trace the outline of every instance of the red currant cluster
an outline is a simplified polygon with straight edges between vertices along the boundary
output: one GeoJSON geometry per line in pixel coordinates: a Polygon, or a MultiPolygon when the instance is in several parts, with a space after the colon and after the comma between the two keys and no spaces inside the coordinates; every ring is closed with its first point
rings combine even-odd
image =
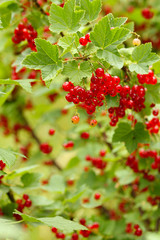
{"type": "Polygon", "coordinates": [[[88,161],[92,163],[92,167],[93,166],[98,169],[102,170],[106,168],[107,164],[107,162],[106,161],[102,161],[104,160],[100,157],[92,157],[89,155],[87,155],[85,159],[87,160],[85,161],[88,161]]]}
{"type": "Polygon", "coordinates": [[[123,87],[120,85],[117,86],[121,86],[120,95],[120,103],[119,107],[112,107],[108,109],[110,120],[111,118],[110,125],[112,126],[116,126],[117,123],[119,118],[123,118],[125,115],[125,110],[128,109],[132,109],[137,112],[139,112],[144,108],[145,108],[144,102],[145,100],[145,89],[143,86],[135,85],[134,85],[131,90],[130,88],[127,84],[123,87]]]}
{"type": "Polygon", "coordinates": [[[103,106],[103,100],[105,99],[104,95],[109,95],[113,97],[117,95],[122,89],[122,85],[119,85],[120,81],[120,78],[116,76],[112,77],[110,74],[106,73],[104,75],[104,71],[101,67],[95,70],[96,75],[92,74],[90,86],[90,90],[86,90],[83,88],[79,86],[73,86],[75,85],[71,82],[65,82],[63,85],[63,89],[68,92],[70,92],[66,95],[66,99],[68,102],[72,102],[75,104],[79,104],[80,102],[85,104],[86,112],[91,115],[92,114],[96,111],[96,107],[99,106],[103,106]]]}
{"type": "Polygon", "coordinates": [[[139,152],[139,156],[142,158],[153,158],[154,160],[154,162],[152,162],[151,167],[153,169],[159,169],[160,171],[160,155],[158,155],[157,151],[151,150],[147,150],[141,149],[139,152]]]}
{"type": "Polygon", "coordinates": [[[66,237],[64,233],[60,232],[58,232],[58,229],[54,227],[52,227],[51,231],[54,233],[57,239],[65,239],[65,237],[66,237]]]}
{"type": "MultiPolygon", "coordinates": [[[[26,206],[28,208],[32,206],[32,201],[30,200],[28,195],[27,194],[23,194],[23,198],[22,199],[18,199],[16,202],[18,205],[17,209],[19,212],[23,212],[23,210],[26,206]]],[[[16,214],[13,214],[13,215],[17,221],[21,220],[22,219],[20,215],[16,214]]]]}
{"type": "Polygon", "coordinates": [[[140,236],[141,236],[143,232],[139,225],[137,224],[136,223],[133,227],[132,224],[133,223],[128,223],[126,226],[126,233],[131,234],[133,233],[134,235],[139,237],[140,236]]]}
{"type": "Polygon", "coordinates": [[[146,19],[150,19],[153,18],[154,14],[149,8],[144,8],[141,12],[142,16],[146,19]]]}
{"type": "Polygon", "coordinates": [[[40,148],[41,152],[44,152],[42,153],[47,154],[51,153],[53,149],[52,146],[47,143],[42,143],[41,145],[40,143],[40,148]]]}
{"type": "Polygon", "coordinates": [[[150,84],[154,85],[157,84],[157,79],[154,75],[154,72],[151,70],[150,69],[148,74],[137,74],[137,77],[140,84],[146,84],[144,83],[149,84],[150,84]]]}
{"type": "Polygon", "coordinates": [[[90,38],[90,34],[88,33],[84,36],[86,37],[81,37],[79,40],[79,42],[82,46],[86,46],[88,42],[91,42],[90,38]]]}
{"type": "Polygon", "coordinates": [[[150,133],[158,134],[160,126],[160,120],[156,117],[153,118],[149,121],[144,124],[146,124],[146,128],[148,129],[150,133]]]}
{"type": "Polygon", "coordinates": [[[148,202],[153,206],[158,205],[160,202],[160,196],[153,197],[149,196],[147,199],[148,202]]]}
{"type": "Polygon", "coordinates": [[[72,141],[68,141],[68,142],[63,144],[63,147],[68,150],[71,150],[74,146],[74,142],[72,141]]]}
{"type": "Polygon", "coordinates": [[[36,51],[36,46],[34,40],[36,37],[37,39],[37,33],[32,26],[32,25],[27,23],[25,18],[25,22],[19,23],[18,27],[14,30],[14,37],[13,35],[12,40],[15,44],[19,44],[22,41],[27,40],[30,48],[32,49],[30,50],[36,51]]]}
{"type": "Polygon", "coordinates": [[[6,164],[1,160],[0,161],[0,171],[1,171],[5,168],[6,164]]]}

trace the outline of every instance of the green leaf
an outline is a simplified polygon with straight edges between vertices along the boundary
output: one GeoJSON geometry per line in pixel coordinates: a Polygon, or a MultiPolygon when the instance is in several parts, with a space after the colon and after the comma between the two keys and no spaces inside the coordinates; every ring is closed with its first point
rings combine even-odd
{"type": "MultiPolygon", "coordinates": [[[[20,86],[25,90],[30,93],[32,92],[32,88],[30,83],[34,81],[35,83],[35,79],[28,79],[18,80],[4,79],[0,79],[0,84],[16,85],[20,86]]],[[[12,87],[14,87],[13,85],[12,87]]],[[[9,86],[8,87],[9,89],[9,86]]],[[[6,93],[6,90],[5,91],[6,93]]]]}
{"type": "Polygon", "coordinates": [[[106,98],[107,106],[107,108],[114,107],[118,107],[119,105],[119,101],[118,96],[112,97],[108,95],[104,98],[106,98]]]}
{"type": "Polygon", "coordinates": [[[75,0],[68,0],[65,4],[63,8],[53,3],[50,10],[50,15],[49,19],[51,26],[50,25],[50,30],[56,33],[60,33],[62,31],[75,32],[79,29],[80,25],[79,23],[82,18],[84,14],[84,11],[82,10],[75,10],[75,0]]]}
{"type": "Polygon", "coordinates": [[[99,49],[97,52],[97,56],[100,58],[105,60],[111,65],[118,68],[119,69],[121,69],[122,68],[124,63],[117,49],[110,47],[109,47],[104,50],[99,49]]]}
{"type": "Polygon", "coordinates": [[[81,79],[85,77],[91,77],[92,72],[90,64],[88,62],[84,62],[80,64],[79,65],[77,61],[72,61],[68,63],[64,66],[64,68],[62,74],[63,74],[68,77],[70,78],[70,80],[77,84],[80,83],[81,79]]]}
{"type": "Polygon", "coordinates": [[[117,170],[115,173],[115,174],[118,178],[118,181],[120,185],[125,185],[131,183],[135,180],[136,176],[132,170],[128,168],[127,169],[117,170]]]}
{"type": "Polygon", "coordinates": [[[14,87],[15,86],[0,86],[0,106],[2,106],[7,99],[11,93],[14,87]]]}
{"type": "Polygon", "coordinates": [[[75,34],[73,35],[69,35],[65,36],[59,40],[58,45],[62,47],[63,49],[63,53],[60,55],[62,56],[67,53],[70,52],[74,53],[73,54],[77,52],[76,47],[79,43],[79,39],[77,35],[75,34]]]}
{"type": "Polygon", "coordinates": [[[119,123],[118,128],[116,129],[112,139],[113,142],[124,142],[127,149],[129,153],[131,153],[137,148],[137,144],[140,143],[148,143],[149,141],[149,135],[147,131],[145,131],[144,126],[142,123],[137,123],[135,126],[134,130],[132,130],[130,124],[126,123],[119,123]]]}
{"type": "Polygon", "coordinates": [[[55,192],[63,194],[65,191],[66,187],[64,179],[64,177],[60,175],[53,175],[50,180],[48,185],[44,186],[43,189],[53,192],[55,192]]]}
{"type": "Polygon", "coordinates": [[[54,78],[57,74],[57,73],[62,67],[62,63],[59,59],[58,61],[58,49],[57,45],[53,45],[49,42],[43,39],[36,39],[35,41],[37,49],[37,52],[33,52],[29,55],[23,60],[22,64],[28,68],[32,69],[41,70],[42,74],[42,78],[46,81],[46,80],[50,80],[54,78]]]}
{"type": "Polygon", "coordinates": [[[155,85],[146,85],[147,91],[145,97],[145,103],[149,104],[150,105],[152,103],[156,103],[154,104],[159,103],[160,103],[160,83],[159,83],[155,85]]]}
{"type": "Polygon", "coordinates": [[[110,26],[111,27],[119,27],[123,25],[124,25],[124,24],[127,20],[127,18],[125,17],[120,17],[114,18],[113,14],[111,13],[110,12],[107,16],[110,26]]]}
{"type": "Polygon", "coordinates": [[[23,67],[22,62],[26,56],[30,54],[31,52],[32,51],[28,48],[25,50],[20,54],[18,56],[16,59],[16,60],[12,65],[12,66],[16,66],[16,72],[19,72],[23,67]]]}
{"type": "Polygon", "coordinates": [[[80,3],[81,8],[84,10],[85,10],[85,14],[84,17],[83,22],[90,22],[94,20],[98,17],[98,15],[101,10],[101,0],[92,0],[94,1],[86,0],[81,0],[80,3]]]}
{"type": "Polygon", "coordinates": [[[84,226],[78,223],[64,218],[60,216],[53,217],[39,218],[32,217],[28,215],[22,213],[16,210],[15,213],[19,214],[23,219],[24,221],[31,222],[40,223],[50,226],[48,227],[53,227],[53,226],[58,229],[64,231],[66,233],[71,233],[75,230],[86,230],[88,229],[84,226]]]}
{"type": "Polygon", "coordinates": [[[132,58],[134,63],[133,63],[129,65],[129,69],[131,72],[135,71],[137,73],[143,74],[147,74],[149,70],[149,66],[158,61],[159,59],[158,55],[155,53],[151,53],[152,48],[152,44],[150,43],[145,43],[147,44],[143,44],[135,48],[132,53],[132,58]]]}
{"type": "Polygon", "coordinates": [[[31,188],[29,189],[34,188],[36,188],[34,187],[40,186],[40,180],[41,174],[37,173],[25,173],[21,178],[21,180],[24,186],[22,187],[27,188],[31,188]]]}
{"type": "Polygon", "coordinates": [[[104,49],[112,45],[116,47],[128,38],[130,32],[131,31],[122,27],[116,27],[113,29],[111,29],[111,28],[108,16],[106,16],[96,24],[93,31],[90,35],[91,41],[97,46],[103,49],[104,49]]]}
{"type": "Polygon", "coordinates": [[[1,148],[0,149],[0,158],[10,169],[15,163],[17,155],[21,155],[21,154],[14,152],[13,151],[1,148]]]}
{"type": "Polygon", "coordinates": [[[128,38],[130,34],[130,30],[122,27],[116,27],[113,29],[111,29],[111,25],[112,26],[120,25],[124,23],[126,19],[120,19],[116,21],[112,16],[114,15],[107,15],[95,25],[93,32],[91,32],[90,36],[91,40],[96,46],[100,48],[97,52],[97,56],[107,61],[109,64],[118,68],[122,68],[123,66],[123,61],[116,47],[128,38]]]}

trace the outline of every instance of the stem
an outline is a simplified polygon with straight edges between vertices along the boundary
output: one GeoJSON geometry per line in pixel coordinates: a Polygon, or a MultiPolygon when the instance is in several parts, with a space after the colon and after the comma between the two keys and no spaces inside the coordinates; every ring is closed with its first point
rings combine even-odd
{"type": "MultiPolygon", "coordinates": [[[[31,131],[31,134],[32,136],[40,147],[41,144],[41,141],[40,140],[37,136],[34,131],[30,126],[29,122],[28,121],[22,113],[23,122],[24,121],[26,125],[30,127],[31,131]]],[[[62,169],[54,159],[50,159],[53,161],[54,165],[58,170],[62,170],[62,169]]]]}
{"type": "Polygon", "coordinates": [[[46,15],[46,13],[43,9],[39,4],[37,1],[38,0],[32,0],[36,6],[41,12],[42,13],[46,15]]]}
{"type": "Polygon", "coordinates": [[[9,192],[7,194],[8,197],[12,203],[16,203],[15,202],[14,196],[12,190],[9,190],[9,192]]]}

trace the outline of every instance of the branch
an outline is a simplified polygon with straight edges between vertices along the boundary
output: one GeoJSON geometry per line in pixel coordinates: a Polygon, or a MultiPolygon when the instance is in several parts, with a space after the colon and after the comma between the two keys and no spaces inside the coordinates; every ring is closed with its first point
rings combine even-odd
{"type": "Polygon", "coordinates": [[[42,13],[45,15],[46,15],[46,13],[37,1],[38,0],[33,0],[33,1],[35,5],[41,12],[42,13]]]}
{"type": "MultiPolygon", "coordinates": [[[[31,130],[31,134],[32,136],[40,147],[41,144],[41,141],[40,140],[37,136],[34,131],[30,126],[27,119],[25,117],[22,112],[21,110],[21,115],[23,119],[23,120],[27,126],[29,126],[31,130]]],[[[58,170],[62,170],[62,169],[54,159],[50,159],[53,161],[54,165],[58,170]]]]}
{"type": "Polygon", "coordinates": [[[12,203],[16,203],[15,202],[14,196],[12,190],[9,190],[9,192],[7,194],[8,197],[12,203]]]}

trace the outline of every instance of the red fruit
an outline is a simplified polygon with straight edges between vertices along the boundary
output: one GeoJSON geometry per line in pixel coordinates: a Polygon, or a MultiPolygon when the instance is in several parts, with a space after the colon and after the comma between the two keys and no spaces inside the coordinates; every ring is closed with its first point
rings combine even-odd
{"type": "Polygon", "coordinates": [[[3,170],[5,168],[6,164],[1,160],[0,161],[0,170],[3,170]]]}
{"type": "Polygon", "coordinates": [[[25,203],[25,206],[29,208],[30,206],[31,208],[32,203],[33,202],[29,199],[27,199],[25,203]]]}
{"type": "Polygon", "coordinates": [[[75,146],[74,145],[73,141],[70,141],[64,144],[63,145],[64,148],[67,149],[71,149],[75,146]]]}
{"type": "Polygon", "coordinates": [[[24,200],[28,200],[29,198],[30,197],[26,194],[23,194],[23,198],[24,200]]]}
{"type": "Polygon", "coordinates": [[[72,240],[78,240],[79,238],[79,237],[77,233],[73,233],[71,239],[72,240]]]}
{"type": "Polygon", "coordinates": [[[88,238],[91,233],[91,231],[87,230],[80,230],[80,233],[83,237],[88,238]]]}
{"type": "Polygon", "coordinates": [[[60,239],[64,239],[65,238],[65,234],[59,232],[59,234],[57,231],[56,236],[56,238],[60,239]]]}
{"type": "Polygon", "coordinates": [[[58,228],[52,227],[51,231],[54,233],[57,233],[58,230],[56,229],[58,228]]]}
{"type": "Polygon", "coordinates": [[[53,129],[49,129],[49,135],[54,135],[55,134],[55,130],[53,129]]]}
{"type": "Polygon", "coordinates": [[[106,151],[105,150],[101,150],[99,153],[100,156],[103,157],[106,155],[106,151]]]}
{"type": "Polygon", "coordinates": [[[88,42],[88,41],[85,37],[81,37],[79,40],[79,42],[82,46],[86,46],[88,42]]]}
{"type": "Polygon", "coordinates": [[[81,138],[86,139],[88,139],[90,137],[89,133],[85,132],[81,133],[81,138]]]}
{"type": "Polygon", "coordinates": [[[52,152],[53,149],[52,146],[51,146],[47,143],[44,143],[40,144],[40,149],[44,154],[48,154],[52,152]]]}
{"type": "Polygon", "coordinates": [[[91,42],[90,38],[90,34],[88,32],[85,36],[85,39],[89,42],[91,42]]]}
{"type": "Polygon", "coordinates": [[[95,200],[99,200],[101,198],[101,194],[99,193],[95,193],[94,198],[95,200]]]}
{"type": "Polygon", "coordinates": [[[141,11],[143,17],[147,19],[149,19],[153,18],[154,14],[155,13],[151,12],[149,8],[146,8],[141,11]]]}
{"type": "Polygon", "coordinates": [[[86,224],[86,220],[83,218],[79,220],[80,224],[85,225],[86,224]]]}
{"type": "Polygon", "coordinates": [[[90,226],[90,229],[98,229],[99,227],[99,223],[96,222],[94,223],[90,226]]]}
{"type": "Polygon", "coordinates": [[[154,109],[152,113],[153,113],[154,116],[157,116],[159,114],[159,110],[158,109],[154,109]]]}
{"type": "Polygon", "coordinates": [[[70,82],[64,82],[62,86],[64,90],[65,91],[69,91],[75,86],[70,82]]]}
{"type": "Polygon", "coordinates": [[[74,184],[74,180],[70,179],[68,180],[67,181],[67,185],[72,186],[74,184]]]}
{"type": "Polygon", "coordinates": [[[73,119],[71,119],[73,124],[78,124],[80,120],[79,116],[76,115],[71,118],[73,119]]]}
{"type": "Polygon", "coordinates": [[[90,121],[90,125],[94,127],[97,125],[97,120],[94,119],[90,121]]]}
{"type": "Polygon", "coordinates": [[[140,228],[136,229],[135,233],[134,234],[134,235],[139,236],[143,235],[142,234],[142,231],[140,228]]]}
{"type": "Polygon", "coordinates": [[[103,77],[104,75],[104,69],[102,68],[97,68],[95,72],[97,77],[103,77]]]}

